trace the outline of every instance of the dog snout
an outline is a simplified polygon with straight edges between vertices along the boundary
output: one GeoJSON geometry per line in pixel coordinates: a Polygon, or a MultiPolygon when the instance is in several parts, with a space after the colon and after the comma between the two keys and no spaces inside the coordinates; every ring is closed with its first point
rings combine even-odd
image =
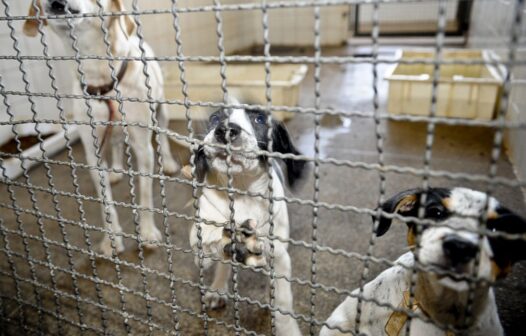
{"type": "Polygon", "coordinates": [[[238,125],[234,123],[228,123],[228,126],[223,123],[216,127],[214,134],[216,140],[221,143],[223,144],[227,144],[227,140],[229,136],[231,142],[235,141],[238,138],[241,133],[241,127],[238,125]]]}
{"type": "Polygon", "coordinates": [[[70,14],[77,14],[80,12],[68,6],[67,0],[54,0],[49,2],[49,11],[53,13],[58,15],[67,13],[70,14]]]}
{"type": "Polygon", "coordinates": [[[444,238],[442,246],[444,251],[445,255],[453,265],[464,264],[474,259],[477,253],[478,247],[475,243],[466,240],[456,235],[449,235],[444,238]]]}
{"type": "Polygon", "coordinates": [[[66,1],[64,0],[52,0],[49,5],[50,11],[56,14],[64,14],[66,10],[66,1]]]}

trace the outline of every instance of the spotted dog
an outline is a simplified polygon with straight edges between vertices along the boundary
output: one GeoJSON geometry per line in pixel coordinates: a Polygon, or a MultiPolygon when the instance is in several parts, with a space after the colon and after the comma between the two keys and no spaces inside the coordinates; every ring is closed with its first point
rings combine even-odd
{"type": "MultiPolygon", "coordinates": [[[[375,300],[428,317],[439,325],[463,329],[463,335],[503,335],[491,283],[509,272],[513,263],[526,258],[526,243],[522,240],[509,240],[497,235],[484,235],[481,241],[476,231],[483,212],[487,209],[487,231],[494,233],[523,234],[526,230],[526,221],[504,207],[493,197],[488,198],[485,193],[463,188],[444,189],[432,188],[427,193],[423,206],[425,219],[434,220],[435,224],[427,225],[417,224],[413,221],[408,221],[407,242],[412,251],[403,255],[396,261],[396,265],[386,270],[364,286],[359,329],[360,334],[371,335],[406,335],[408,316],[402,312],[396,312],[389,308],[380,306],[369,300],[375,300]],[[434,266],[444,272],[417,270],[413,300],[410,294],[412,268],[415,264],[415,254],[423,267],[434,266]],[[475,282],[470,318],[466,315],[469,292],[469,285],[465,277],[475,275],[477,280],[487,280],[475,282]],[[414,249],[418,236],[420,248],[414,249]],[[477,257],[480,262],[475,270],[477,257]]],[[[357,297],[360,291],[356,291],[337,307],[328,320],[320,335],[324,336],[345,334],[340,330],[356,331],[357,297]]],[[[417,217],[423,190],[413,189],[397,194],[382,205],[382,210],[387,213],[396,213],[405,217],[417,217]]],[[[453,335],[451,331],[446,332],[435,324],[418,318],[412,318],[410,324],[410,335],[453,335]]],[[[377,236],[385,235],[393,219],[382,216],[376,229],[377,236]]]]}
{"type": "MultiPolygon", "coordinates": [[[[268,126],[267,116],[264,111],[235,108],[219,110],[211,115],[203,145],[198,149],[195,157],[196,179],[207,184],[224,187],[228,186],[228,157],[225,145],[230,141],[232,152],[229,172],[232,177],[232,187],[245,192],[263,194],[265,198],[234,193],[233,207],[236,230],[232,233],[229,228],[200,222],[193,225],[190,236],[191,247],[196,250],[201,247],[204,253],[204,267],[209,268],[212,263],[211,257],[227,260],[235,256],[236,260],[249,266],[260,267],[267,266],[270,253],[268,236],[270,227],[269,220],[269,183],[271,184],[274,198],[284,197],[284,180],[290,186],[295,185],[301,177],[305,167],[305,162],[291,159],[283,160],[286,178],[281,174],[282,170],[276,165],[268,166],[268,157],[253,152],[259,150],[268,150],[285,154],[300,154],[294,146],[286,129],[282,123],[273,121],[271,130],[272,148],[269,148],[268,126]],[[269,169],[272,177],[270,182],[269,169]]],[[[220,223],[228,222],[231,216],[230,203],[227,193],[213,188],[203,188],[202,194],[199,198],[200,217],[205,220],[220,223]]],[[[217,263],[213,282],[205,297],[205,303],[210,309],[220,308],[225,305],[225,294],[228,290],[228,284],[231,268],[229,264],[217,263]]],[[[289,221],[286,201],[273,201],[273,213],[274,235],[286,241],[289,237],[289,221]]],[[[274,269],[277,276],[291,277],[291,261],[287,250],[288,244],[274,239],[274,269]]],[[[293,299],[290,282],[281,278],[275,281],[275,303],[277,308],[283,311],[293,312],[293,299]]],[[[288,315],[276,312],[277,335],[283,336],[294,335],[301,335],[297,322],[288,315]]]]}
{"type": "MultiPolygon", "coordinates": [[[[99,17],[87,15],[82,17],[42,19],[31,18],[25,21],[23,30],[26,35],[33,37],[38,35],[40,30],[47,26],[62,40],[66,49],[72,51],[73,41],[70,35],[78,37],[75,43],[80,56],[107,56],[106,37],[113,57],[140,57],[142,54],[139,37],[135,34],[136,26],[132,17],[125,15],[107,17],[103,23],[108,33],[105,38],[99,17]]],[[[163,79],[160,65],[155,61],[148,61],[148,71],[150,91],[146,85],[146,76],[141,62],[115,60],[115,80],[106,60],[84,59],[80,61],[84,75],[84,85],[76,78],[71,93],[76,95],[115,96],[114,86],[115,84],[123,97],[131,98],[160,100],[164,98],[163,79]]],[[[97,151],[92,127],[86,123],[96,122],[120,121],[122,117],[114,100],[90,100],[92,121],[83,100],[75,98],[72,115],[73,120],[87,122],[78,127],[87,162],[92,168],[97,166],[97,151]]],[[[122,0],[31,0],[28,16],[96,14],[100,12],[99,2],[104,12],[120,12],[125,11],[122,0]]],[[[113,200],[110,183],[118,182],[123,176],[119,173],[95,170],[89,170],[100,199],[105,189],[105,197],[110,206],[101,205],[103,219],[107,219],[105,227],[115,233],[122,233],[115,207],[111,204],[113,200]]],[[[150,141],[152,134],[151,129],[146,127],[127,127],[129,132],[130,146],[137,159],[138,169],[142,174],[152,174],[154,169],[154,151],[150,141]]],[[[112,169],[122,170],[123,154],[122,127],[114,127],[113,132],[109,132],[111,126],[98,126],[93,129],[101,149],[107,137],[112,136],[112,169]]],[[[149,103],[123,101],[122,106],[126,116],[126,122],[152,126],[152,117],[149,103]]],[[[151,247],[163,238],[155,225],[153,213],[149,211],[140,211],[140,239],[151,247]]],[[[175,174],[179,169],[179,164],[172,157],[167,137],[161,134],[160,144],[165,174],[175,174]]],[[[141,175],[139,179],[140,187],[140,207],[153,209],[152,181],[150,177],[141,175]]],[[[169,121],[166,108],[161,104],[154,104],[159,127],[166,129],[169,121]]],[[[109,235],[105,234],[100,246],[101,253],[111,255],[113,251],[109,235]]],[[[124,251],[122,236],[116,235],[114,239],[116,252],[124,251]]],[[[147,57],[153,57],[154,53],[146,43],[141,43],[147,57]]],[[[76,71],[72,76],[79,76],[76,71]]]]}

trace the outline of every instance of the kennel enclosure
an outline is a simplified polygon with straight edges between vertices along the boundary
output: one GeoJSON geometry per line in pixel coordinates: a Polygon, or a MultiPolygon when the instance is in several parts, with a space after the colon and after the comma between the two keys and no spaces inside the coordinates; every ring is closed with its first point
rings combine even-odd
{"type": "MultiPolygon", "coordinates": [[[[393,228],[392,239],[374,238],[372,216],[378,216],[377,206],[391,194],[406,187],[465,186],[492,194],[524,216],[526,105],[524,90],[524,1],[372,1],[350,0],[288,1],[139,1],[124,1],[124,11],[28,16],[27,10],[38,2],[1,0],[0,21],[0,91],[2,98],[0,117],[0,188],[0,326],[4,334],[78,334],[275,335],[276,300],[271,280],[281,276],[272,269],[254,269],[228,259],[234,270],[227,306],[219,312],[206,309],[203,300],[210,275],[194,263],[201,257],[188,246],[189,226],[199,219],[198,193],[200,188],[217,188],[180,175],[166,176],[158,163],[153,174],[145,174],[154,181],[154,208],[142,209],[136,201],[141,173],[125,139],[124,169],[116,171],[101,162],[108,153],[100,153],[100,165],[87,164],[74,127],[87,124],[71,119],[72,101],[80,101],[88,114],[90,101],[109,99],[124,107],[127,102],[166,104],[174,117],[168,129],[113,120],[88,124],[92,128],[105,124],[124,132],[131,127],[150,127],[155,141],[161,133],[173,139],[172,149],[181,163],[192,166],[191,151],[201,145],[207,114],[230,105],[225,97],[247,93],[236,83],[237,69],[245,67],[239,77],[257,77],[256,101],[234,107],[259,108],[275,119],[288,119],[286,125],[302,154],[291,157],[309,162],[311,169],[301,189],[286,192],[291,228],[290,250],[295,311],[286,313],[296,318],[304,334],[316,335],[334,308],[356,288],[360,288],[405,252],[403,226],[393,228]],[[166,87],[166,99],[156,100],[120,96],[114,91],[103,97],[72,94],[71,88],[82,62],[99,59],[109,65],[124,58],[111,55],[80,55],[73,46],[80,37],[71,31],[71,50],[63,47],[48,28],[41,23],[37,38],[30,39],[22,34],[22,23],[28,18],[55,20],[93,19],[103,25],[119,16],[130,16],[137,26],[136,36],[152,46],[156,56],[128,59],[143,67],[156,60],[162,66],[166,87]],[[392,26],[396,18],[381,16],[391,8],[415,5],[415,14],[425,8],[434,28],[424,51],[400,56],[382,32],[382,20],[392,26]],[[125,179],[112,187],[126,248],[125,253],[103,256],[96,247],[105,231],[99,208],[108,201],[98,197],[89,175],[92,171],[121,173],[125,179]],[[471,4],[471,18],[465,46],[478,51],[474,56],[449,51],[450,26],[457,3],[471,4]],[[137,236],[139,211],[152,212],[164,237],[155,250],[143,247],[137,236]],[[444,80],[460,85],[473,85],[463,72],[472,68],[483,69],[482,87],[451,95],[444,109],[441,94],[444,80]],[[357,5],[369,16],[365,37],[355,37],[350,30],[357,5]],[[389,92],[398,85],[426,85],[418,100],[409,94],[389,92]],[[200,91],[204,85],[213,89],[213,99],[200,91]],[[421,77],[396,79],[392,76],[409,74],[421,77]],[[451,79],[448,71],[455,68],[451,79]]],[[[524,309],[524,290],[519,285],[526,270],[520,262],[513,270],[518,275],[495,285],[501,319],[508,335],[520,334],[521,313],[524,309]]],[[[263,151],[257,153],[279,162],[279,153],[263,151]]],[[[225,190],[231,195],[247,193],[230,185],[225,190]]],[[[270,190],[268,195],[250,195],[275,201],[270,190]]],[[[444,331],[458,331],[455,326],[444,325],[444,331]]],[[[432,322],[427,316],[409,316],[432,322]]],[[[521,234],[509,239],[526,239],[521,234]]],[[[157,164],[160,152],[155,144],[157,164]]]]}

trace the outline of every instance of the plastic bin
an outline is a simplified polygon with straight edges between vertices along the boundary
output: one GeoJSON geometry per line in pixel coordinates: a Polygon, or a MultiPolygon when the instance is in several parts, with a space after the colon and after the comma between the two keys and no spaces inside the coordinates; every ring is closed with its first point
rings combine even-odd
{"type": "MultiPolygon", "coordinates": [[[[227,88],[230,95],[254,104],[266,105],[265,90],[265,73],[264,64],[238,64],[234,63],[226,65],[227,88]]],[[[191,102],[220,102],[224,99],[221,87],[220,64],[212,64],[192,63],[188,62],[185,65],[185,77],[188,84],[188,96],[191,102]]],[[[273,105],[288,106],[293,107],[297,105],[299,100],[299,85],[304,78],[307,71],[307,65],[271,64],[271,96],[273,105]]],[[[183,99],[179,68],[177,63],[171,62],[168,67],[163,67],[165,79],[165,92],[167,99],[183,99]]],[[[192,105],[190,111],[192,119],[207,119],[211,109],[192,105]]],[[[169,105],[171,119],[185,119],[185,111],[183,105],[169,105]]],[[[294,112],[275,111],[272,116],[279,120],[285,120],[294,117],[294,112]]]]}
{"type": "MultiPolygon", "coordinates": [[[[444,117],[489,120],[493,118],[498,105],[502,79],[496,68],[486,64],[475,64],[471,65],[459,64],[442,64],[440,68],[440,77],[437,89],[437,101],[436,116],[444,117]]],[[[387,109],[390,114],[404,114],[428,116],[430,112],[432,90],[433,64],[397,64],[390,69],[385,77],[389,83],[389,88],[387,109]]],[[[445,50],[443,54],[443,60],[484,60],[488,61],[496,57],[488,51],[478,50],[445,50]]],[[[399,50],[397,56],[402,59],[425,59],[434,60],[434,52],[417,50],[399,50]]]]}

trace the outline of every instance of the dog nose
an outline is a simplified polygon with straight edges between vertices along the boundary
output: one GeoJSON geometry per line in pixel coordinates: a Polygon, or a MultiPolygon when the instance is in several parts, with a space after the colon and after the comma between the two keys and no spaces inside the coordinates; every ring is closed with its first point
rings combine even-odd
{"type": "Polygon", "coordinates": [[[462,264],[466,263],[472,260],[476,256],[478,249],[477,245],[460,237],[456,235],[449,235],[444,238],[443,243],[443,249],[446,256],[450,261],[453,265],[462,264]]]}
{"type": "Polygon", "coordinates": [[[238,125],[234,123],[228,123],[228,126],[221,122],[221,124],[217,126],[215,130],[214,135],[217,141],[223,144],[227,144],[227,131],[229,136],[231,142],[232,142],[238,138],[238,137],[241,133],[241,127],[238,125]]]}
{"type": "Polygon", "coordinates": [[[63,14],[65,13],[66,5],[66,1],[64,0],[55,0],[50,2],[50,9],[53,13],[58,14],[63,14]]]}
{"type": "Polygon", "coordinates": [[[68,6],[67,0],[54,0],[50,2],[49,6],[49,10],[54,14],[59,14],[57,15],[66,14],[77,14],[81,12],[68,6]]]}

